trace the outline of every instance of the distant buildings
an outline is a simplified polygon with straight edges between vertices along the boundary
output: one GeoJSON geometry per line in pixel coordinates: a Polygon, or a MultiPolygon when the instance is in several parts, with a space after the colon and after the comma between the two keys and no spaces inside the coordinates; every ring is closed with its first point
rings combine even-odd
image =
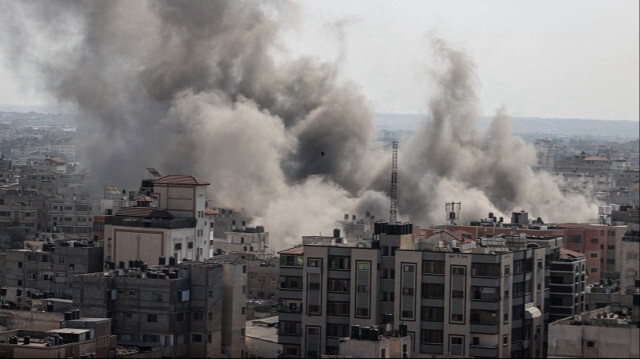
{"type": "Polygon", "coordinates": [[[70,357],[79,358],[116,358],[116,336],[111,334],[111,318],[90,318],[80,317],[78,311],[67,313],[65,320],[61,322],[60,328],[46,331],[39,331],[28,328],[16,329],[0,332],[0,357],[5,358],[66,358],[70,357]]]}
{"type": "Polygon", "coordinates": [[[73,293],[72,280],[74,275],[97,272],[102,270],[103,256],[103,250],[99,243],[86,240],[79,241],[73,240],[57,240],[53,242],[33,242],[33,244],[27,244],[27,248],[7,250],[0,264],[0,285],[5,293],[3,298],[6,304],[12,307],[31,307],[32,299],[53,298],[71,299],[73,293]]]}

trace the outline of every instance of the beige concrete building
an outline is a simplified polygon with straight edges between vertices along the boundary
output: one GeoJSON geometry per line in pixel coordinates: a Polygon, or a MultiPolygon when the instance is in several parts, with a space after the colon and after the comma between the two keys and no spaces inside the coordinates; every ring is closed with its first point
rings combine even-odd
{"type": "MultiPolygon", "coordinates": [[[[583,313],[582,315],[557,321],[550,325],[549,338],[549,348],[548,353],[550,357],[601,358],[640,358],[640,329],[638,325],[638,314],[635,314],[635,318],[629,315],[629,308],[608,306],[592,311],[583,313]]],[[[640,311],[640,302],[631,310],[640,311]]],[[[636,300],[640,301],[640,294],[638,294],[636,300]]]]}
{"type": "Polygon", "coordinates": [[[105,260],[115,262],[134,260],[141,260],[151,265],[159,265],[162,258],[174,257],[178,263],[183,260],[203,261],[211,256],[211,251],[213,224],[213,215],[206,207],[206,187],[210,184],[193,176],[179,175],[168,175],[152,181],[153,185],[153,195],[157,200],[158,207],[129,207],[121,208],[112,216],[105,216],[104,233],[105,240],[104,251],[105,260]]]}
{"type": "Polygon", "coordinates": [[[431,237],[415,243],[411,224],[379,222],[375,224],[373,240],[344,243],[337,230],[332,237],[303,237],[303,245],[280,252],[280,304],[279,343],[283,345],[283,357],[318,357],[322,355],[341,355],[341,340],[349,335],[350,327],[356,325],[365,328],[391,325],[391,329],[398,329],[403,322],[410,342],[408,351],[412,357],[451,356],[502,357],[544,357],[546,349],[546,328],[549,318],[549,282],[552,261],[558,258],[562,242],[561,238],[519,237],[484,239],[480,241],[463,241],[455,236],[431,237]]]}

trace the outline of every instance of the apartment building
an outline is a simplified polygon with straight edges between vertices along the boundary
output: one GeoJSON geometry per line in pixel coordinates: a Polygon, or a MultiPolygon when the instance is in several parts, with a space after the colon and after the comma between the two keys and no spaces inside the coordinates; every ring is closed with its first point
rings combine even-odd
{"type": "Polygon", "coordinates": [[[580,314],[585,310],[586,300],[585,296],[586,290],[586,258],[584,254],[562,248],[558,259],[551,262],[550,294],[549,313],[549,323],[554,321],[580,314]]]}
{"type": "Polygon", "coordinates": [[[168,175],[152,181],[153,185],[153,195],[157,200],[157,207],[122,207],[113,215],[104,217],[105,259],[114,262],[134,260],[141,260],[151,265],[159,264],[158,258],[174,257],[179,262],[183,260],[203,261],[211,256],[211,243],[213,227],[213,214],[206,207],[206,188],[210,183],[193,176],[181,175],[168,175]]]}
{"type": "Polygon", "coordinates": [[[340,339],[349,336],[349,326],[370,327],[388,323],[397,330],[403,322],[411,339],[410,356],[543,357],[546,353],[546,326],[548,322],[550,263],[557,258],[562,242],[560,238],[528,238],[519,236],[465,242],[438,236],[414,241],[412,224],[376,222],[372,240],[344,243],[337,230],[332,237],[303,237],[303,245],[280,251],[280,306],[279,343],[283,345],[283,357],[318,357],[322,355],[340,355],[340,339]]]}
{"type": "Polygon", "coordinates": [[[30,245],[31,248],[7,250],[1,265],[3,275],[0,282],[5,291],[5,302],[11,306],[20,307],[31,307],[31,299],[54,298],[71,299],[73,293],[72,284],[72,277],[75,275],[102,271],[103,261],[103,250],[99,243],[88,240],[57,240],[42,243],[40,248],[30,245]]]}
{"type": "Polygon", "coordinates": [[[184,261],[178,264],[171,257],[168,265],[148,266],[140,261],[131,261],[126,269],[126,263],[120,262],[105,272],[74,276],[74,304],[88,315],[113,318],[113,333],[118,335],[118,344],[156,348],[162,356],[177,357],[236,357],[244,355],[244,314],[246,283],[246,266],[240,262],[225,263],[220,260],[201,262],[184,261]]]}
{"type": "Polygon", "coordinates": [[[252,254],[260,258],[265,258],[271,255],[269,248],[269,233],[265,231],[263,226],[249,227],[242,227],[225,233],[225,238],[221,239],[213,237],[213,253],[216,254],[238,252],[252,254]]]}

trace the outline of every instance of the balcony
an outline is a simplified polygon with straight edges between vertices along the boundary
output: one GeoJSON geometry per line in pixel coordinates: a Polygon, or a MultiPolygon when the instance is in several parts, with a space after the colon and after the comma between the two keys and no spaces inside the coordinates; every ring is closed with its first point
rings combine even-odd
{"type": "Polygon", "coordinates": [[[488,345],[475,345],[471,344],[469,348],[469,355],[472,357],[494,357],[494,358],[499,356],[499,349],[498,345],[486,346],[488,345]]]}

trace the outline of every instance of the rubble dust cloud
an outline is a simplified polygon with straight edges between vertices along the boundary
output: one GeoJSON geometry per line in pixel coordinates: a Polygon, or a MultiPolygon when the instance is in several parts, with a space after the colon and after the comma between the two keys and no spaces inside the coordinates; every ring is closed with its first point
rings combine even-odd
{"type": "MultiPolygon", "coordinates": [[[[372,109],[355,85],[338,80],[339,65],[307,57],[275,61],[285,55],[280,38],[281,24],[298,15],[294,4],[284,1],[260,3],[249,1],[173,2],[83,1],[60,2],[1,2],[2,37],[0,43],[12,55],[10,67],[66,104],[73,104],[79,110],[81,148],[96,183],[136,187],[144,167],[155,166],[164,173],[194,174],[211,182],[209,197],[212,205],[247,209],[271,234],[273,247],[280,249],[299,242],[301,236],[329,232],[344,213],[373,212],[377,218],[387,218],[391,152],[376,140],[372,109]]],[[[563,194],[552,176],[531,171],[534,150],[510,132],[510,121],[504,112],[498,112],[489,131],[480,134],[475,125],[478,113],[473,64],[464,53],[449,48],[445,41],[435,40],[433,47],[444,68],[436,75],[440,91],[430,100],[430,112],[420,130],[400,147],[399,217],[421,225],[443,223],[445,201],[463,201],[463,219],[477,219],[492,211],[497,214],[523,209],[549,220],[585,221],[595,212],[593,204],[582,196],[563,194]]]]}

